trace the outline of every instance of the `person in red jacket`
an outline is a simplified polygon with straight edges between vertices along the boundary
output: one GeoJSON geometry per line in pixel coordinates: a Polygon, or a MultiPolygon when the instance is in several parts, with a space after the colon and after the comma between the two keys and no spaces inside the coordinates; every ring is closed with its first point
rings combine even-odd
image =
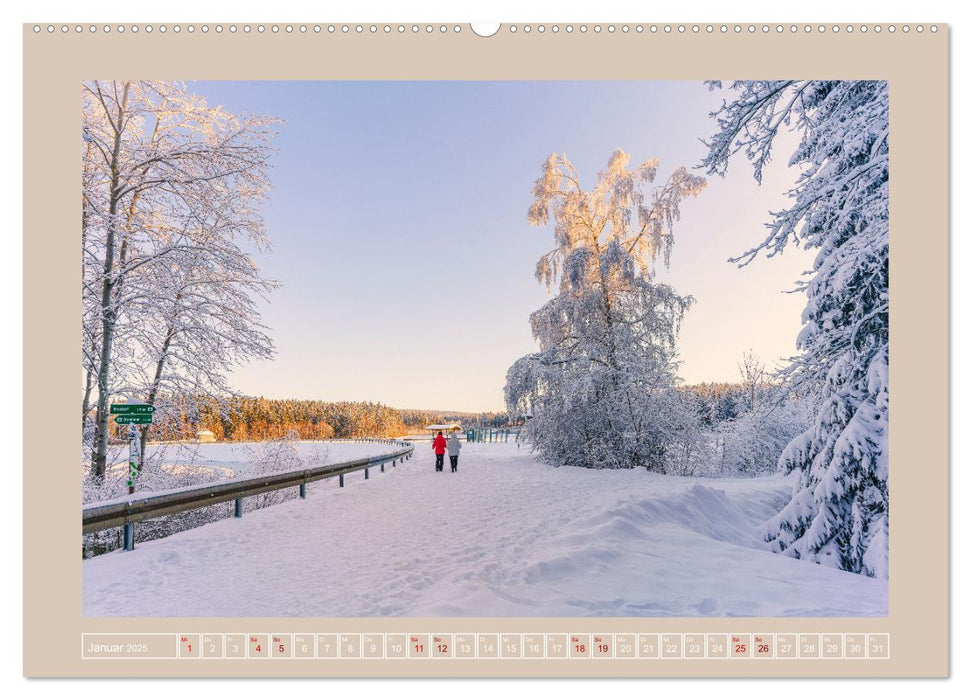
{"type": "Polygon", "coordinates": [[[447,443],[440,430],[432,443],[432,447],[436,457],[435,467],[436,471],[443,471],[444,463],[444,455],[446,451],[446,447],[447,443]]]}

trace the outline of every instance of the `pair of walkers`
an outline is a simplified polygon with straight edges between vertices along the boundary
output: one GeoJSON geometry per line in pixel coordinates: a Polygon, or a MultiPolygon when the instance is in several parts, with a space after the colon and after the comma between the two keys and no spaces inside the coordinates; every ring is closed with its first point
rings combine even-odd
{"type": "Polygon", "coordinates": [[[456,473],[459,455],[462,445],[456,433],[452,433],[447,440],[440,430],[432,443],[432,447],[436,457],[435,467],[436,471],[443,471],[444,467],[444,457],[447,450],[450,459],[451,471],[456,473]]]}

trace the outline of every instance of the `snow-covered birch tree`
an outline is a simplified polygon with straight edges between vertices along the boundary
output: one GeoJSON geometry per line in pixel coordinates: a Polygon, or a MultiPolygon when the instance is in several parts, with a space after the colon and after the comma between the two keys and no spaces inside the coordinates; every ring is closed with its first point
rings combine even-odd
{"type": "Polygon", "coordinates": [[[753,163],[756,181],[771,158],[776,137],[782,130],[795,129],[800,140],[788,163],[801,169],[787,208],[771,214],[764,240],[733,262],[746,265],[762,252],[771,258],[793,243],[818,251],[810,276],[799,285],[808,297],[797,342],[801,352],[788,369],[788,379],[796,388],[819,396],[812,426],[789,443],[779,461],[783,469],[800,475],[791,502],[767,524],[766,537],[778,551],[850,571],[881,577],[888,576],[889,267],[888,210],[889,149],[888,88],[886,81],[785,81],[737,81],[727,87],[729,97],[713,115],[718,127],[703,163],[710,174],[724,174],[732,156],[740,151],[753,163]]]}
{"type": "MultiPolygon", "coordinates": [[[[181,269],[197,271],[221,251],[245,257],[240,244],[265,244],[259,206],[269,189],[268,162],[275,119],[234,115],[173,83],[145,81],[90,81],[82,85],[83,189],[83,370],[89,378],[82,405],[83,417],[94,411],[91,451],[91,475],[98,481],[104,476],[110,425],[109,402],[114,395],[145,397],[152,387],[143,380],[171,350],[145,345],[146,329],[164,321],[179,293],[170,271],[181,269]],[[89,396],[96,391],[94,407],[89,396]]],[[[243,294],[232,299],[235,304],[261,283],[250,265],[248,282],[218,282],[192,287],[216,304],[227,301],[227,288],[243,294]]],[[[212,353],[192,360],[212,365],[233,360],[232,340],[219,344],[199,343],[194,350],[212,353]]],[[[242,318],[253,321],[252,308],[244,304],[242,318]]],[[[184,339],[203,329],[198,322],[184,339]]]]}
{"type": "Polygon", "coordinates": [[[765,365],[754,351],[750,350],[743,353],[742,359],[738,365],[742,385],[748,397],[748,410],[751,411],[755,410],[758,392],[764,387],[766,376],[765,365]]]}
{"type": "Polygon", "coordinates": [[[706,181],[680,167],[662,185],[649,189],[660,167],[656,159],[629,169],[630,156],[618,148],[590,191],[582,189],[577,171],[565,156],[554,153],[545,161],[542,174],[535,184],[527,220],[536,227],[554,221],[554,247],[537,263],[536,278],[556,295],[529,319],[541,351],[518,359],[508,371],[505,395],[510,411],[533,415],[527,430],[533,447],[549,463],[604,468],[627,468],[640,465],[663,472],[675,457],[676,444],[695,419],[676,387],[675,343],[681,319],[693,300],[654,280],[654,264],[660,258],[667,265],[673,243],[673,230],[683,198],[700,194],[706,181]]]}
{"type": "MultiPolygon", "coordinates": [[[[198,240],[208,240],[205,246],[193,247],[166,257],[166,263],[153,266],[155,275],[154,288],[162,292],[151,308],[151,321],[140,325],[135,331],[135,341],[139,346],[144,375],[139,383],[145,387],[141,397],[144,402],[155,405],[157,418],[164,420],[169,410],[179,411],[168,398],[178,396],[223,396],[233,393],[225,375],[229,367],[253,360],[272,357],[273,345],[260,318],[256,305],[257,298],[265,298],[274,285],[262,278],[253,260],[234,244],[231,237],[214,225],[207,228],[208,234],[196,233],[198,240]]],[[[149,432],[146,428],[141,434],[142,458],[146,455],[145,446],[149,432]]]]}

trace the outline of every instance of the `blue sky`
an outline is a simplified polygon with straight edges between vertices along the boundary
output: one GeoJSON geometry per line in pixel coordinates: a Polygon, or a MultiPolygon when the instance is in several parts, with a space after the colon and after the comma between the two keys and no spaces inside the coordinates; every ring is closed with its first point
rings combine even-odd
{"type": "MultiPolygon", "coordinates": [[[[278,349],[277,359],[235,369],[232,382],[245,394],[276,397],[379,401],[396,407],[468,410],[501,410],[505,370],[515,359],[535,349],[527,317],[549,297],[532,275],[536,260],[552,246],[552,230],[529,227],[526,217],[531,187],[545,158],[553,151],[567,154],[589,185],[617,146],[631,153],[632,161],[660,158],[659,182],[679,166],[696,166],[705,152],[699,140],[714,130],[708,114],[720,101],[701,83],[685,82],[191,82],[190,89],[233,111],[269,114],[283,119],[271,174],[274,189],[264,211],[273,250],[256,258],[266,276],[282,284],[262,310],[278,349]]],[[[759,188],[747,163],[738,159],[724,179],[714,177],[699,198],[684,203],[667,280],[696,299],[681,334],[682,375],[687,381],[736,380],[741,353],[752,347],[770,366],[794,352],[803,298],[783,293],[811,263],[811,255],[795,249],[740,270],[725,261],[761,241],[768,210],[782,207],[794,174],[784,166],[790,148],[784,149],[759,188]]]]}

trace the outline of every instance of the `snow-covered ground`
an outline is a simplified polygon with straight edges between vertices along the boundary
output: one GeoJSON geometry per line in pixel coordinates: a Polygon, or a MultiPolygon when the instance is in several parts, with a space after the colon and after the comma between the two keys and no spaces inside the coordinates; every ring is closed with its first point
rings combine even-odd
{"type": "Polygon", "coordinates": [[[541,465],[513,443],[464,444],[458,473],[434,472],[430,445],[418,443],[414,459],[365,481],[361,472],[348,476],[344,490],[332,479],[303,501],[295,500],[137,546],[134,552],[118,551],[83,561],[83,608],[87,616],[884,616],[888,614],[888,583],[765,552],[757,536],[758,526],[786,502],[792,483],[784,477],[753,479],[703,479],[660,476],[642,471],[601,471],[541,465]]]}
{"type": "MultiPolygon", "coordinates": [[[[261,443],[242,442],[238,443],[175,443],[150,445],[145,449],[149,458],[161,458],[164,470],[176,474],[198,471],[212,472],[219,479],[245,476],[252,471],[254,448],[258,449],[261,443]]],[[[309,464],[335,463],[393,451],[398,448],[382,443],[327,441],[306,441],[294,442],[299,458],[309,464]]],[[[111,467],[128,471],[127,453],[111,467]]]]}

